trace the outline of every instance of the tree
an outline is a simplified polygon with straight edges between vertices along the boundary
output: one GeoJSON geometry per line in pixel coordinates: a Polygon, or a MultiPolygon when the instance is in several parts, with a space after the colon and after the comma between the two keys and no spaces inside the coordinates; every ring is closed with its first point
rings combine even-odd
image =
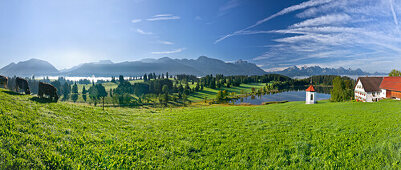
{"type": "Polygon", "coordinates": [[[58,89],[57,91],[57,95],[60,96],[62,95],[62,90],[60,81],[57,80],[50,83],[54,86],[54,87],[58,89]]]}
{"type": "Polygon", "coordinates": [[[102,99],[103,107],[103,111],[104,109],[104,98],[107,97],[107,93],[104,86],[101,84],[97,84],[96,87],[98,94],[98,99],[99,97],[102,99]]]}
{"type": "Polygon", "coordinates": [[[75,82],[72,88],[72,93],[78,93],[78,87],[76,83],[75,82]]]}
{"type": "Polygon", "coordinates": [[[186,107],[187,96],[185,93],[182,97],[184,107],[185,105],[186,107]]]}
{"type": "Polygon", "coordinates": [[[219,90],[216,96],[216,100],[219,102],[222,102],[226,100],[228,94],[226,90],[223,91],[219,90]]]}
{"type": "Polygon", "coordinates": [[[390,77],[400,77],[401,75],[401,71],[400,71],[393,69],[389,74],[390,77]]]}
{"type": "Polygon", "coordinates": [[[210,82],[209,87],[212,89],[216,89],[216,83],[214,79],[213,78],[210,82]]]}
{"type": "Polygon", "coordinates": [[[87,100],[87,96],[86,93],[87,95],[87,91],[85,87],[85,86],[83,86],[82,95],[84,101],[86,102],[87,100]]]}
{"type": "Polygon", "coordinates": [[[120,83],[124,82],[124,78],[123,75],[120,75],[119,77],[119,81],[120,83]]]}
{"type": "Polygon", "coordinates": [[[145,73],[143,77],[144,81],[145,82],[149,81],[148,80],[147,74],[145,73]]]}
{"type": "Polygon", "coordinates": [[[125,93],[129,94],[133,94],[134,92],[134,88],[130,82],[126,81],[122,81],[114,91],[114,94],[125,94],[125,93]]]}
{"type": "Polygon", "coordinates": [[[94,106],[98,105],[97,104],[98,95],[98,91],[95,85],[92,85],[89,89],[89,96],[94,103],[94,106]]]}
{"type": "Polygon", "coordinates": [[[137,96],[141,96],[145,94],[149,93],[149,84],[145,83],[135,83],[133,86],[133,90],[135,95],[137,96]]]}
{"type": "Polygon", "coordinates": [[[62,92],[64,97],[64,100],[67,100],[69,97],[70,92],[71,94],[71,87],[70,86],[66,81],[63,86],[62,92]]]}
{"type": "Polygon", "coordinates": [[[331,91],[331,101],[338,102],[346,101],[345,100],[345,86],[344,82],[340,77],[336,77],[333,81],[333,89],[331,91]]]}
{"type": "Polygon", "coordinates": [[[78,99],[78,87],[76,83],[75,82],[72,88],[72,92],[71,99],[74,101],[72,102],[76,102],[78,99]]]}
{"type": "Polygon", "coordinates": [[[78,93],[73,93],[71,96],[71,99],[74,101],[72,102],[76,102],[78,99],[78,93]]]}
{"type": "Polygon", "coordinates": [[[163,85],[163,86],[162,90],[164,94],[164,99],[165,105],[166,107],[169,100],[169,90],[168,85],[163,85]]]}

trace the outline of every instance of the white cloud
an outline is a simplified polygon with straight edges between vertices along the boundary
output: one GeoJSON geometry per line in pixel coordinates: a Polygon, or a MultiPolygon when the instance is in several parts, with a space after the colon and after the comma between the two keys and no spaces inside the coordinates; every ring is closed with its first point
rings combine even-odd
{"type": "Polygon", "coordinates": [[[169,51],[155,52],[151,52],[151,54],[158,54],[156,55],[164,54],[168,54],[179,53],[183,51],[184,50],[186,49],[184,48],[180,48],[175,50],[169,51]]]}
{"type": "Polygon", "coordinates": [[[355,69],[360,67],[367,71],[378,71],[385,72],[401,65],[401,35],[399,25],[400,20],[398,16],[401,15],[401,0],[374,0],[370,1],[362,0],[338,0],[328,1],[319,0],[313,1],[311,0],[304,3],[286,8],[277,13],[258,21],[254,24],[243,29],[222,37],[214,42],[217,43],[231,36],[261,34],[274,34],[275,38],[268,41],[264,47],[266,51],[260,55],[252,59],[258,63],[262,64],[264,69],[281,69],[289,66],[300,65],[318,65],[330,67],[349,67],[355,69]],[[276,30],[256,30],[252,29],[278,16],[287,14],[298,10],[296,22],[290,23],[282,29],[276,30]]]}
{"type": "Polygon", "coordinates": [[[142,19],[134,19],[130,21],[133,23],[138,23],[142,21],[142,19]]]}
{"type": "Polygon", "coordinates": [[[396,13],[394,9],[394,0],[389,0],[390,2],[391,11],[393,16],[393,19],[398,31],[399,31],[399,26],[398,19],[396,13]]]}
{"type": "Polygon", "coordinates": [[[349,15],[345,14],[331,14],[333,15],[328,15],[322,16],[315,18],[306,20],[302,22],[292,25],[292,27],[304,27],[317,26],[334,24],[339,25],[337,24],[342,24],[346,22],[351,20],[351,18],[349,15]]]}
{"type": "Polygon", "coordinates": [[[168,41],[157,41],[160,43],[166,45],[173,45],[175,43],[168,41]]]}
{"type": "Polygon", "coordinates": [[[137,31],[137,33],[144,35],[151,35],[154,33],[150,32],[146,32],[140,29],[135,30],[137,31]]]}
{"type": "Polygon", "coordinates": [[[240,0],[230,0],[228,1],[227,1],[224,5],[219,8],[219,16],[221,16],[227,14],[228,11],[239,6],[240,4],[240,0]]]}
{"type": "Polygon", "coordinates": [[[303,9],[310,7],[321,5],[333,1],[331,0],[309,0],[309,1],[301,3],[301,4],[291,6],[280,11],[279,12],[272,15],[256,22],[256,23],[241,30],[235,32],[231,34],[226,35],[216,40],[215,43],[217,43],[225,39],[239,34],[243,31],[245,31],[255,27],[268,21],[279,16],[284,15],[288,13],[303,9]]]}
{"type": "Polygon", "coordinates": [[[155,21],[170,20],[177,20],[181,18],[178,16],[177,16],[170,14],[159,14],[157,15],[156,15],[148,19],[145,20],[150,21],[155,21]]]}

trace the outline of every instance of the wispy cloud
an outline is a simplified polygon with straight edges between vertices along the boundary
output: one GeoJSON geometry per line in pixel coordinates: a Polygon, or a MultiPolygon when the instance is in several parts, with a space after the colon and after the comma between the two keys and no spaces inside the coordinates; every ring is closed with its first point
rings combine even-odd
{"type": "Polygon", "coordinates": [[[399,25],[397,15],[394,9],[394,0],[389,0],[390,2],[390,6],[393,17],[393,19],[399,33],[399,25]]]}
{"type": "Polygon", "coordinates": [[[284,15],[288,13],[303,9],[327,3],[333,1],[331,0],[309,0],[309,1],[301,3],[301,4],[291,6],[280,11],[270,16],[258,21],[254,24],[247,27],[243,29],[227,35],[223,36],[215,41],[215,43],[217,43],[224,40],[228,38],[236,35],[241,34],[242,31],[245,31],[255,27],[268,21],[279,16],[284,15]]]}
{"type": "Polygon", "coordinates": [[[155,15],[149,18],[145,19],[133,19],[132,18],[131,23],[139,23],[145,21],[153,22],[154,21],[172,20],[178,20],[181,18],[178,16],[176,16],[172,14],[158,14],[156,15],[155,15]]]}
{"type": "Polygon", "coordinates": [[[168,41],[160,41],[162,40],[158,41],[158,43],[166,45],[172,45],[175,43],[168,41]]]}
{"type": "Polygon", "coordinates": [[[229,10],[230,10],[239,6],[240,4],[240,0],[228,0],[226,3],[219,8],[219,14],[217,15],[221,16],[227,14],[229,10]]]}
{"type": "Polygon", "coordinates": [[[385,72],[392,67],[401,65],[399,58],[401,55],[401,40],[398,15],[401,15],[401,0],[378,0],[374,1],[358,0],[309,0],[309,1],[286,8],[243,29],[222,37],[214,42],[217,43],[231,36],[265,34],[273,34],[275,38],[268,41],[264,47],[266,51],[253,59],[263,65],[262,69],[271,70],[280,69],[291,66],[298,65],[308,65],[312,64],[316,65],[334,67],[344,66],[349,67],[366,69],[368,71],[381,71],[385,72]],[[297,22],[288,23],[283,29],[273,30],[255,30],[254,28],[262,24],[282,15],[288,14],[292,12],[296,13],[285,17],[291,17],[295,16],[297,22]]]}
{"type": "Polygon", "coordinates": [[[146,32],[141,29],[137,29],[136,32],[143,35],[151,35],[154,33],[150,32],[146,32]]]}
{"type": "Polygon", "coordinates": [[[150,21],[155,21],[170,20],[177,20],[181,18],[178,16],[177,16],[170,14],[157,14],[159,15],[155,15],[152,17],[145,20],[150,21]]]}
{"type": "Polygon", "coordinates": [[[134,19],[130,21],[133,23],[138,23],[142,21],[142,19],[134,19]]]}
{"type": "Polygon", "coordinates": [[[315,18],[306,20],[302,22],[292,25],[292,27],[302,27],[319,26],[333,24],[342,24],[352,19],[351,18],[349,15],[345,14],[331,14],[333,15],[328,15],[322,16],[315,18]]]}
{"type": "Polygon", "coordinates": [[[164,54],[168,54],[179,53],[183,51],[184,50],[186,49],[184,48],[180,48],[178,49],[177,49],[169,51],[155,52],[151,52],[151,54],[156,54],[157,55],[164,54]]]}

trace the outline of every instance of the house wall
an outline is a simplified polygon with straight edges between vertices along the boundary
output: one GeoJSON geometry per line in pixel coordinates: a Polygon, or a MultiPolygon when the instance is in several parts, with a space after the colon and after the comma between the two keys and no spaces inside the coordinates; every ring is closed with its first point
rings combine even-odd
{"type": "Polygon", "coordinates": [[[356,100],[366,102],[374,102],[379,100],[384,97],[382,91],[372,92],[366,92],[360,80],[359,80],[356,85],[354,90],[355,98],[356,100]]]}
{"type": "Polygon", "coordinates": [[[306,104],[314,104],[315,103],[315,99],[316,95],[315,97],[315,92],[306,92],[306,104]],[[313,100],[311,100],[311,95],[313,95],[313,100]]]}
{"type": "Polygon", "coordinates": [[[389,92],[388,98],[390,98],[401,99],[401,92],[393,91],[392,90],[390,94],[389,92]]]}
{"type": "Polygon", "coordinates": [[[361,82],[362,81],[358,81],[355,87],[354,91],[355,95],[355,99],[359,101],[366,101],[366,93],[361,82]]]}
{"type": "Polygon", "coordinates": [[[386,97],[387,91],[386,89],[382,89],[382,91],[380,97],[381,98],[388,98],[386,97]]]}

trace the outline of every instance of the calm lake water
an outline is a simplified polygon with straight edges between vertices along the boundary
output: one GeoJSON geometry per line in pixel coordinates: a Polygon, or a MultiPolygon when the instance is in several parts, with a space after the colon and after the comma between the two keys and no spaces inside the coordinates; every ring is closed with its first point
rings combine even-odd
{"type": "MultiPolygon", "coordinates": [[[[305,101],[306,96],[306,92],[303,90],[301,91],[291,91],[283,92],[272,94],[250,96],[245,98],[241,98],[230,102],[235,104],[248,103],[254,105],[259,105],[265,102],[276,101],[305,101]]],[[[330,99],[330,94],[320,93],[315,93],[316,97],[316,101],[330,99]]]]}

